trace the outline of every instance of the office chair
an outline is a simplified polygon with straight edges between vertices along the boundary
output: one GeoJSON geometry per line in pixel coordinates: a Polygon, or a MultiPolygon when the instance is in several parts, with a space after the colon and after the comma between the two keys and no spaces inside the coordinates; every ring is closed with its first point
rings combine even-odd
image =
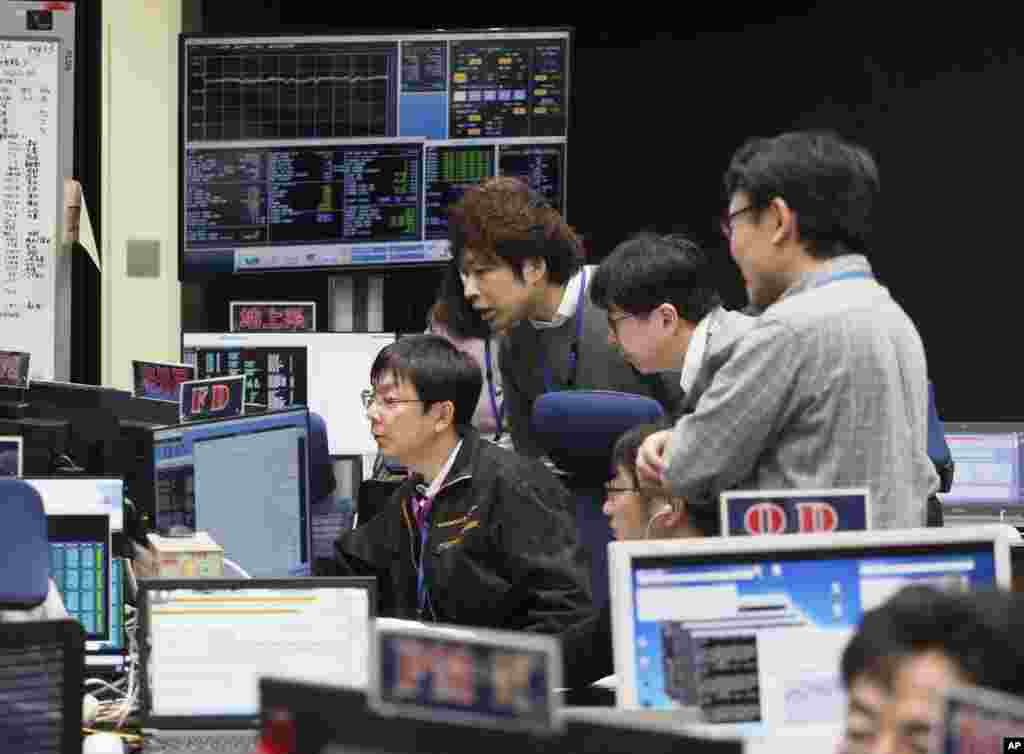
{"type": "Polygon", "coordinates": [[[38,491],[26,482],[19,479],[0,479],[0,505],[3,509],[2,518],[3,524],[0,528],[0,551],[5,553],[3,563],[0,567],[0,609],[29,609],[42,604],[47,596],[49,583],[49,551],[47,525],[42,499],[38,491]]]}
{"type": "Polygon", "coordinates": [[[610,391],[580,391],[550,392],[542,395],[534,402],[531,420],[535,434],[545,451],[558,468],[568,474],[564,480],[575,500],[575,520],[578,541],[589,551],[591,567],[591,582],[594,605],[599,607],[607,603],[609,591],[607,557],[607,544],[612,541],[612,532],[602,508],[604,501],[604,483],[614,475],[611,466],[611,451],[617,439],[627,430],[639,424],[656,423],[664,417],[662,406],[655,400],[646,396],[610,391]]]}
{"type": "Polygon", "coordinates": [[[79,623],[73,620],[0,624],[0,750],[7,752],[69,752],[82,750],[82,724],[83,710],[82,693],[84,666],[84,632],[79,623]]]}

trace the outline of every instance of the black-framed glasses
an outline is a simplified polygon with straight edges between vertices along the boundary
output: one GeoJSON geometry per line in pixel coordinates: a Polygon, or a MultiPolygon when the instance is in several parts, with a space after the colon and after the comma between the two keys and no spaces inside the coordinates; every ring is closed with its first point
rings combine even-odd
{"type": "Polygon", "coordinates": [[[741,215],[749,211],[756,210],[759,206],[755,204],[751,204],[736,211],[729,213],[728,210],[724,211],[720,221],[720,228],[723,235],[726,239],[731,241],[733,233],[735,219],[741,215]]]}
{"type": "Polygon", "coordinates": [[[375,404],[384,409],[391,409],[400,404],[407,403],[421,403],[423,399],[400,399],[389,397],[379,397],[373,389],[366,389],[361,392],[360,397],[364,409],[368,410],[375,404]]]}

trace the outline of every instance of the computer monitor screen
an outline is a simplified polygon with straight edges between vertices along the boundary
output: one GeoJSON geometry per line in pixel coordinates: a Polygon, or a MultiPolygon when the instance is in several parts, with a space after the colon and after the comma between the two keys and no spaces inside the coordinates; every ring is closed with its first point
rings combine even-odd
{"type": "Polygon", "coordinates": [[[190,580],[144,580],[139,582],[141,692],[144,719],[156,727],[202,727],[204,720],[211,725],[228,718],[256,718],[259,710],[259,679],[266,676],[365,689],[368,674],[370,621],[374,614],[375,590],[374,579],[344,578],[312,579],[190,580]]]}
{"type": "Polygon", "coordinates": [[[182,382],[190,381],[196,379],[193,365],[142,361],[132,360],[134,397],[153,400],[158,400],[177,403],[179,399],[179,387],[182,382]]]}
{"type": "Polygon", "coordinates": [[[561,656],[556,639],[543,636],[426,625],[419,623],[378,619],[375,634],[374,666],[371,670],[369,702],[380,713],[510,729],[552,730],[558,722],[556,688],[560,686],[561,656]]]}
{"type": "Polygon", "coordinates": [[[308,411],[303,407],[230,419],[164,427],[154,430],[153,444],[155,491],[155,525],[162,532],[176,525],[207,532],[224,550],[224,556],[236,563],[251,576],[308,575],[310,567],[309,479],[308,456],[308,411]]]}
{"type": "Polygon", "coordinates": [[[56,515],[102,513],[109,516],[111,532],[122,532],[124,517],[124,479],[119,477],[64,476],[66,477],[28,477],[24,480],[34,487],[42,496],[45,512],[49,515],[56,515]]]}
{"type": "Polygon", "coordinates": [[[271,409],[297,403],[306,405],[326,421],[330,455],[373,455],[377,450],[359,395],[368,386],[371,365],[380,350],[396,338],[392,333],[183,333],[183,361],[196,364],[198,378],[244,373],[248,375],[247,385],[254,403],[269,400],[271,409]]]}
{"type": "MultiPolygon", "coordinates": [[[[547,29],[388,34],[238,37],[184,35],[181,44],[182,179],[181,254],[183,279],[271,270],[436,265],[451,258],[446,237],[440,236],[438,197],[446,201],[458,195],[430,186],[424,171],[432,142],[485,139],[563,146],[567,142],[572,41],[569,29],[547,29]]],[[[564,206],[564,162],[559,168],[559,208],[564,206]]],[[[531,161],[519,156],[517,174],[531,161]]],[[[545,172],[530,167],[530,177],[545,172]]]]}
{"type": "Polygon", "coordinates": [[[946,515],[952,517],[1004,519],[1008,517],[1019,519],[1024,516],[1024,462],[1024,423],[974,422],[944,422],[943,429],[954,463],[954,477],[949,493],[938,493],[946,515]]]}
{"type": "Polygon", "coordinates": [[[518,178],[526,183],[560,213],[566,214],[564,181],[566,158],[566,145],[560,141],[547,140],[542,142],[526,143],[506,143],[498,147],[498,170],[500,175],[518,178]]]}
{"type": "Polygon", "coordinates": [[[866,611],[878,606],[907,584],[921,584],[962,591],[1009,586],[1009,540],[1019,538],[1012,526],[992,526],[884,531],[611,544],[613,612],[619,705],[624,707],[658,709],[696,707],[708,723],[738,723],[771,726],[841,721],[845,703],[838,677],[840,653],[866,611]]]}
{"type": "Polygon", "coordinates": [[[88,668],[109,673],[116,673],[124,669],[127,650],[124,616],[125,594],[125,564],[123,558],[112,558],[110,572],[109,609],[109,637],[105,640],[87,640],[85,646],[85,663],[88,668]]]}
{"type": "Polygon", "coordinates": [[[425,159],[425,233],[428,240],[446,241],[449,237],[448,208],[460,200],[466,189],[496,175],[497,147],[494,142],[482,142],[475,140],[471,143],[455,141],[429,143],[426,148],[425,159]]]}
{"type": "Polygon", "coordinates": [[[53,515],[47,514],[51,577],[62,597],[67,612],[82,624],[87,640],[106,641],[110,640],[110,533],[109,516],[100,514],[82,515],[53,515]]]}

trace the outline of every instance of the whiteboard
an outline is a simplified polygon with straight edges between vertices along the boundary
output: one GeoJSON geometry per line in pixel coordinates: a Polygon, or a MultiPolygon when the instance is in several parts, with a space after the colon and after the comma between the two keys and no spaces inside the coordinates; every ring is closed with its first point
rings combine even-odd
{"type": "Polygon", "coordinates": [[[58,40],[0,38],[0,348],[31,352],[31,378],[53,379],[55,368],[57,316],[58,191],[60,186],[58,96],[61,52],[58,40]]]}

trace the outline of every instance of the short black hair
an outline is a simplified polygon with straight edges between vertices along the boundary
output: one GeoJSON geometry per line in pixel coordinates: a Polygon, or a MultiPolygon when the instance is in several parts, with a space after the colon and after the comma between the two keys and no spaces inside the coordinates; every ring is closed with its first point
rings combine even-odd
{"type": "Polygon", "coordinates": [[[649,313],[665,302],[672,304],[684,319],[696,323],[721,303],[721,299],[709,284],[709,267],[706,257],[695,242],[680,234],[663,236],[651,233],[640,233],[618,245],[599,266],[590,285],[590,296],[593,303],[600,308],[607,310],[613,305],[631,314],[641,315],[649,313]]]}
{"type": "Polygon", "coordinates": [[[470,425],[482,388],[483,379],[480,366],[473,357],[458,350],[444,337],[430,334],[407,335],[386,346],[378,353],[371,368],[370,379],[373,385],[386,373],[393,373],[396,380],[406,381],[413,385],[419,399],[423,401],[424,413],[436,402],[452,401],[454,407],[454,424],[461,429],[470,425]]]}
{"type": "Polygon", "coordinates": [[[830,258],[845,253],[866,254],[870,246],[880,185],[877,165],[869,151],[830,132],[790,132],[771,138],[758,138],[748,141],[736,151],[724,176],[724,184],[727,200],[739,191],[745,193],[756,208],[766,208],[775,197],[781,198],[795,212],[801,239],[806,242],[809,253],[818,258],[830,258]]]}
{"type": "Polygon", "coordinates": [[[1024,653],[1020,639],[1024,625],[1024,604],[1019,596],[1003,592],[951,593],[928,586],[911,586],[903,589],[883,605],[865,614],[862,624],[843,652],[841,666],[843,682],[847,690],[858,679],[865,676],[890,688],[903,662],[916,655],[932,651],[941,652],[953,662],[970,683],[1017,695],[1024,695],[1024,653]]]}
{"type": "MultiPolygon", "coordinates": [[[[645,440],[653,433],[674,427],[672,421],[667,418],[658,422],[637,425],[624,432],[617,440],[612,450],[610,475],[614,477],[619,467],[624,468],[632,478],[633,484],[639,486],[636,464],[638,450],[645,440]]],[[[715,506],[702,504],[692,505],[687,504],[686,511],[690,525],[704,536],[716,536],[720,531],[720,519],[715,506]]],[[[672,498],[671,493],[665,493],[666,497],[672,498]]]]}

